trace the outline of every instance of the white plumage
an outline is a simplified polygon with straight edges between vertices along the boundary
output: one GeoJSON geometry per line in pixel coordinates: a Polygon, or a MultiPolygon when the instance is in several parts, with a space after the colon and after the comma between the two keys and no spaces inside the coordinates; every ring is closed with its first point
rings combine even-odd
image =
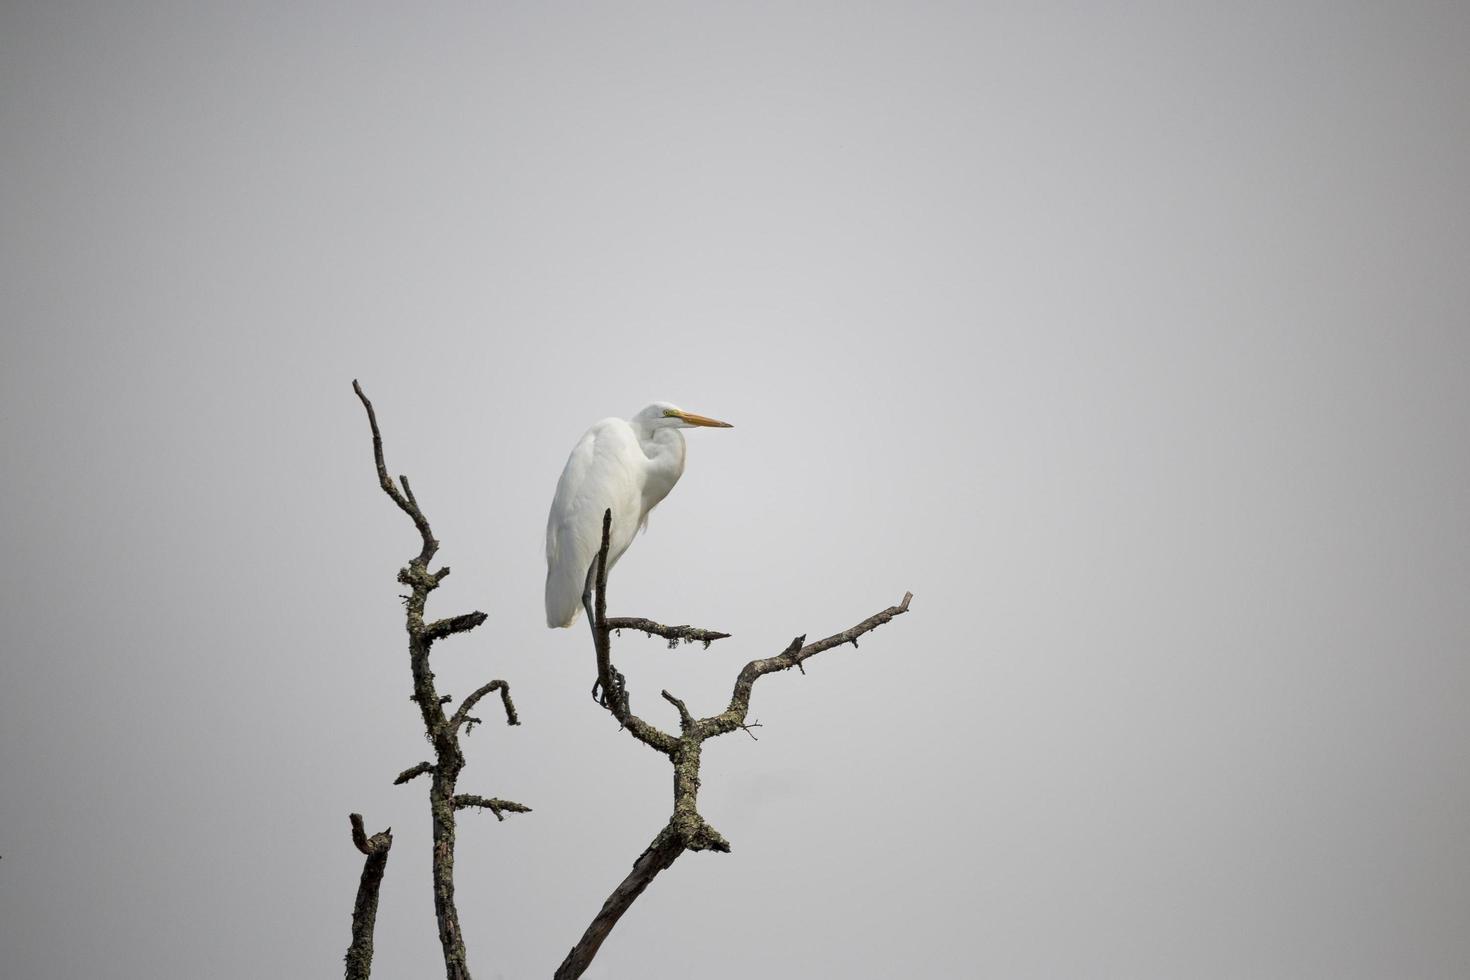
{"type": "Polygon", "coordinates": [[[545,600],[548,627],[569,627],[576,621],[590,568],[600,548],[603,513],[610,508],[613,518],[607,567],[611,568],[629,547],[638,529],[646,525],[649,512],[667,495],[684,472],[685,441],[678,429],[698,426],[732,427],[727,423],[688,413],[661,401],[645,408],[630,419],[607,418],[591,426],[574,447],[558,481],[547,524],[547,574],[545,600]]]}

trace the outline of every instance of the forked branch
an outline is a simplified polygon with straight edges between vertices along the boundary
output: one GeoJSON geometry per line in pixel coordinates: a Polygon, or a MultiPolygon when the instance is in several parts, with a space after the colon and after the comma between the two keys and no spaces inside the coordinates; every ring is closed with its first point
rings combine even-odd
{"type": "Polygon", "coordinates": [[[471,720],[468,713],[483,697],[492,692],[499,690],[506,715],[508,725],[513,726],[519,725],[519,718],[511,698],[508,684],[502,680],[493,680],[475,691],[467,697],[451,719],[450,724],[456,728],[471,720]]]}
{"type": "Polygon", "coordinates": [[[575,980],[585,972],[612,928],[648,885],[686,850],[730,851],[730,845],[697,811],[702,745],[707,739],[739,729],[748,733],[760,723],[747,721],[754,682],[763,676],[798,666],[811,657],[847,642],[856,647],[858,638],[908,611],[912,593],[906,593],[902,601],[835,635],[809,644],[800,636],[777,656],[750,661],[738,674],[729,706],[718,715],[696,719],[683,701],[665,689],[660,695],[678,711],[681,735],[675,737],[631,713],[625,680],[612,663],[611,634],[622,629],[634,629],[669,639],[671,647],[680,642],[708,642],[729,635],[687,626],[668,627],[643,619],[606,617],[607,560],[611,530],[611,510],[604,513],[601,544],[594,566],[593,632],[599,688],[603,693],[602,704],[633,737],[668,757],[674,769],[674,802],[669,821],[635,863],[632,872],[616,888],[556,972],[554,980],[575,980]]]}
{"type": "MultiPolygon", "coordinates": [[[[375,466],[381,488],[413,522],[421,540],[421,550],[397,575],[397,581],[411,590],[405,601],[410,666],[413,680],[412,699],[417,705],[436,758],[405,769],[393,782],[403,784],[421,775],[431,775],[429,790],[433,844],[431,864],[436,916],[448,980],[469,980],[470,974],[454,896],[454,858],[457,810],[486,798],[456,795],[457,780],[466,763],[460,744],[460,734],[476,721],[468,713],[485,694],[500,690],[509,725],[519,724],[506,682],[494,680],[467,697],[451,717],[444,712],[450,697],[438,694],[429,660],[433,643],[475,629],[486,621],[486,614],[478,610],[425,623],[427,597],[449,574],[448,566],[430,572],[429,564],[440,547],[405,475],[394,482],[385,463],[382,438],[373,406],[356,380],[352,386],[366,410],[372,435],[375,466]]],[[[505,812],[530,812],[524,805],[498,800],[484,802],[500,820],[505,812]]]]}

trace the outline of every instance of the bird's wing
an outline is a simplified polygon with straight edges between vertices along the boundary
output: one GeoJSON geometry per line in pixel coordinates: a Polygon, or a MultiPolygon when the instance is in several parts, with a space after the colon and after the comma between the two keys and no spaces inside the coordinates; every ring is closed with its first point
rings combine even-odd
{"type": "Polygon", "coordinates": [[[611,507],[614,523],[610,562],[620,556],[640,520],[644,455],[628,422],[612,417],[592,426],[573,449],[559,480],[548,519],[546,607],[549,626],[571,625],[577,616],[586,575],[600,547],[603,512],[611,507]]]}

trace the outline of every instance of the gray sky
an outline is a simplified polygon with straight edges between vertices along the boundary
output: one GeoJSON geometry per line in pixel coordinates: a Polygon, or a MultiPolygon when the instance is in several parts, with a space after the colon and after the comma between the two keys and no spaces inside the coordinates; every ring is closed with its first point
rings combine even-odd
{"type": "Polygon", "coordinates": [[[393,470],[409,474],[455,570],[431,610],[486,609],[493,623],[436,654],[441,689],[459,696],[493,676],[511,681],[525,725],[476,729],[461,789],[533,805],[525,818],[463,817],[457,884],[477,977],[546,977],[668,814],[669,768],[593,706],[586,630],[546,631],[540,612],[545,511],[566,453],[589,423],[663,398],[738,426],[690,433],[689,471],[613,576],[613,612],[728,629],[736,638],[705,653],[626,636],[619,649],[638,711],[671,725],[661,686],[713,712],[743,661],[843,627],[914,591],[912,615],[755,690],[760,742],[732,735],[708,747],[701,807],[735,853],[683,857],[624,919],[594,967],[594,977],[1445,978],[1470,975],[1470,511],[1466,511],[1470,390],[1470,8],[1453,4],[617,4],[6,4],[0,14],[0,448],[7,465],[0,523],[0,974],[12,979],[317,977],[339,971],[360,859],[346,836],[349,810],[396,830],[379,923],[379,976],[436,974],[424,787],[389,782],[426,753],[410,692],[395,571],[417,549],[411,526],[376,489],[354,376],[377,402],[393,470]]]}

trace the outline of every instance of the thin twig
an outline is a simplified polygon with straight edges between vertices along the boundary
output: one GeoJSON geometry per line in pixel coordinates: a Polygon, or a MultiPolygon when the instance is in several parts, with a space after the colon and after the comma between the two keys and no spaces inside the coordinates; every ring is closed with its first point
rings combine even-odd
{"type": "MultiPolygon", "coordinates": [[[[407,498],[398,490],[389,474],[385,463],[382,437],[378,425],[374,408],[355,378],[353,388],[366,409],[372,433],[375,462],[380,485],[395,503],[412,519],[422,538],[423,546],[418,561],[425,566],[437,550],[439,544],[434,538],[427,520],[409,491],[407,498]]],[[[405,477],[400,477],[407,491],[408,485],[405,477]]]]}
{"type": "Polygon", "coordinates": [[[495,690],[500,692],[507,719],[507,725],[514,726],[519,725],[518,715],[512,701],[508,683],[502,680],[493,680],[467,696],[449,722],[456,727],[465,723],[469,718],[468,712],[485,696],[495,690]]]}
{"type": "Polygon", "coordinates": [[[696,727],[714,735],[730,731],[744,723],[748,710],[754,683],[761,676],[801,666],[804,661],[820,653],[846,643],[856,643],[857,638],[887,623],[908,611],[912,593],[906,592],[900,603],[881,611],[849,629],[809,644],[805,643],[805,637],[798,637],[780,654],[774,657],[751,661],[741,670],[737,678],[731,700],[725,712],[699,721],[696,727]]]}
{"type": "Polygon", "coordinates": [[[681,724],[681,730],[686,731],[693,725],[694,720],[688,709],[686,703],[670,694],[667,690],[663,690],[660,695],[678,710],[681,724]]]}
{"type": "Polygon", "coordinates": [[[516,802],[460,793],[453,798],[453,804],[456,810],[472,807],[489,809],[500,822],[504,820],[503,812],[527,813],[532,812],[530,808],[516,802]]]}

